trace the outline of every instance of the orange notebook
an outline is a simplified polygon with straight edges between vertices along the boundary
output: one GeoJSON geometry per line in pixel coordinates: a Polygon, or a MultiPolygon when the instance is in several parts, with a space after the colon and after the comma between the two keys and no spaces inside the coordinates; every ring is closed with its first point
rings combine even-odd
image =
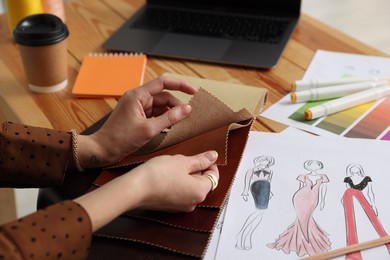
{"type": "Polygon", "coordinates": [[[78,75],[72,90],[72,93],[77,97],[119,97],[128,90],[135,88],[143,84],[144,75],[147,59],[145,54],[126,54],[91,53],[84,58],[78,75]]]}

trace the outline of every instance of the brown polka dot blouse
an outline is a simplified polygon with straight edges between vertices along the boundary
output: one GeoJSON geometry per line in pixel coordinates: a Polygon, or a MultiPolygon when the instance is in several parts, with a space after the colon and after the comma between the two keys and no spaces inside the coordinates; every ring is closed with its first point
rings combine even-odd
{"type": "MultiPolygon", "coordinates": [[[[0,226],[0,260],[5,259],[86,259],[91,241],[91,223],[89,217],[83,208],[75,202],[69,200],[54,205],[25,217],[0,226]]],[[[70,133],[54,130],[28,126],[8,122],[3,124],[0,133],[0,187],[45,187],[61,185],[67,168],[72,164],[71,137],[70,133]]]]}

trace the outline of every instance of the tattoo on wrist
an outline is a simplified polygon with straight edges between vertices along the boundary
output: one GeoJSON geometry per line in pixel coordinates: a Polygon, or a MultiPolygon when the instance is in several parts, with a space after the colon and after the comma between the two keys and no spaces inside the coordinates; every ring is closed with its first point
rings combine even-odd
{"type": "Polygon", "coordinates": [[[95,164],[99,164],[100,162],[101,161],[97,159],[96,155],[92,155],[89,161],[90,163],[95,164]]]}

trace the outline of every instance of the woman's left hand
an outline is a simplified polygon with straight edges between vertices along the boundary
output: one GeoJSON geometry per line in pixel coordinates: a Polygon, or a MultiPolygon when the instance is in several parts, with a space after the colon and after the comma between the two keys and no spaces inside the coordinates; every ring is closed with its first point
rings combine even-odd
{"type": "Polygon", "coordinates": [[[95,134],[88,136],[79,136],[79,157],[80,165],[84,168],[105,166],[116,162],[133,153],[139,149],[164,129],[173,125],[185,118],[191,112],[191,106],[183,104],[170,93],[163,90],[173,90],[192,95],[196,93],[197,89],[180,80],[171,78],[160,77],[124,94],[120,99],[117,105],[108,119],[102,127],[95,134]]]}

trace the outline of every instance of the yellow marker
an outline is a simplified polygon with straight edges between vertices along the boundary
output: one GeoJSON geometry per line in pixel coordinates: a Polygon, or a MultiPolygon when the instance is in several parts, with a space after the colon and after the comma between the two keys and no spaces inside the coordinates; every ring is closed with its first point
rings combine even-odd
{"type": "Polygon", "coordinates": [[[8,22],[8,25],[10,33],[12,34],[14,29],[19,21],[25,17],[33,14],[44,13],[43,7],[41,1],[42,0],[7,0],[6,3],[6,10],[8,22]]]}
{"type": "Polygon", "coordinates": [[[291,101],[292,103],[296,103],[297,98],[296,93],[297,92],[293,92],[289,95],[291,96],[291,101]]]}
{"type": "Polygon", "coordinates": [[[297,82],[294,82],[290,85],[292,85],[292,91],[296,91],[297,86],[296,83],[297,82]]]}
{"type": "Polygon", "coordinates": [[[304,111],[304,116],[306,120],[312,120],[313,118],[312,112],[308,109],[304,111]]]}

